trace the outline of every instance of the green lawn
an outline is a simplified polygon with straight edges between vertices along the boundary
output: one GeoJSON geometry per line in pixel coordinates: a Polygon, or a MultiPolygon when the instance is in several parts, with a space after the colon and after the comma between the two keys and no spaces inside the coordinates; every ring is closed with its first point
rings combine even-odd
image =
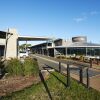
{"type": "Polygon", "coordinates": [[[46,83],[42,84],[44,83],[40,83],[36,85],[34,85],[29,88],[27,88],[21,91],[10,94],[8,97],[3,97],[2,100],[100,100],[100,92],[98,92],[92,89],[89,89],[89,90],[80,84],[79,85],[76,81],[72,80],[71,81],[71,86],[70,88],[66,87],[63,83],[67,84],[66,83],[66,77],[65,77],[62,75],[56,72],[55,72],[51,74],[49,79],[46,82],[46,83]],[[45,86],[43,85],[45,84],[45,86]]]}

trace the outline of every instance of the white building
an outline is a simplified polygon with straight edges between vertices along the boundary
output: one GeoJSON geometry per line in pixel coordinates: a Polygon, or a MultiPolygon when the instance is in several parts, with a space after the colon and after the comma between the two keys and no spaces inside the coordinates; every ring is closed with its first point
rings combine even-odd
{"type": "Polygon", "coordinates": [[[62,39],[57,39],[53,41],[53,45],[54,43],[53,47],[51,43],[51,46],[50,43],[46,44],[47,43],[43,43],[38,45],[32,46],[33,53],[34,52],[41,54],[55,57],[57,53],[58,54],[62,54],[66,56],[69,56],[74,54],[75,55],[93,56],[100,56],[100,44],[91,43],[87,42],[87,37],[85,36],[78,36],[76,37],[72,37],[72,40],[68,40],[66,41],[62,39]]]}

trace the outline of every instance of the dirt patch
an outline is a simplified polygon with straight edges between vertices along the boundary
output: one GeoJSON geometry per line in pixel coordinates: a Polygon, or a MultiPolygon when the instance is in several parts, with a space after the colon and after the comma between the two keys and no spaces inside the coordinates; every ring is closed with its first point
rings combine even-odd
{"type": "Polygon", "coordinates": [[[40,78],[38,77],[31,76],[27,76],[21,77],[23,76],[18,76],[16,77],[10,77],[6,79],[1,79],[0,82],[0,96],[4,96],[16,91],[18,91],[30,86],[33,84],[36,84],[40,82],[40,78]]]}

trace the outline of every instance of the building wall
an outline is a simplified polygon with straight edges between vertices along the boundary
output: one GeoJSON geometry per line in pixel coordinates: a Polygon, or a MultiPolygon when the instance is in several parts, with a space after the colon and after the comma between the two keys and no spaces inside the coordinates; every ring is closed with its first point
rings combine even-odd
{"type": "Polygon", "coordinates": [[[1,38],[0,39],[0,45],[5,45],[6,40],[1,38]]]}
{"type": "Polygon", "coordinates": [[[62,39],[60,39],[55,41],[54,42],[55,46],[62,46],[62,39]]]}
{"type": "Polygon", "coordinates": [[[68,41],[61,39],[57,40],[55,40],[54,45],[57,46],[66,46],[71,44],[73,42],[70,40],[66,40],[68,41]]]}

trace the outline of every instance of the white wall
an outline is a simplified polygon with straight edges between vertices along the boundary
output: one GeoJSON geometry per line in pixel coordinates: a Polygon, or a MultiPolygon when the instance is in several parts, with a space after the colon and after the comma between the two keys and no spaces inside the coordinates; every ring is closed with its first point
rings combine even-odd
{"type": "Polygon", "coordinates": [[[0,45],[5,45],[5,39],[0,38],[0,45]]]}

